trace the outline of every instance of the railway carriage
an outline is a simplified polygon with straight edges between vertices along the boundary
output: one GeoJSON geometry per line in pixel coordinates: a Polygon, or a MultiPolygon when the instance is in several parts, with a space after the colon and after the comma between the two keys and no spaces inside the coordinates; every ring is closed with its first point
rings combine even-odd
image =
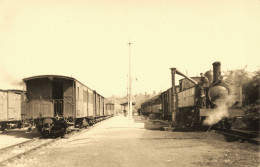
{"type": "MultiPolygon", "coordinates": [[[[161,101],[162,105],[162,118],[169,121],[170,120],[172,119],[172,114],[171,111],[173,110],[171,109],[176,107],[176,102],[177,104],[176,100],[174,100],[172,95],[171,88],[168,89],[160,94],[161,101]]],[[[176,91],[179,92],[179,86],[176,86],[176,91]]]]}
{"type": "Polygon", "coordinates": [[[147,116],[152,113],[151,110],[152,112],[151,104],[151,100],[150,99],[141,104],[141,111],[142,115],[147,116]]]}
{"type": "Polygon", "coordinates": [[[106,105],[105,111],[109,117],[111,117],[115,115],[118,115],[121,111],[122,113],[122,108],[120,104],[115,101],[106,101],[105,105],[106,105]]]}
{"type": "MultiPolygon", "coordinates": [[[[156,118],[161,118],[167,120],[171,120],[172,118],[171,108],[175,106],[171,103],[172,101],[171,87],[169,89],[150,99],[141,104],[141,113],[146,116],[149,116],[149,114],[153,114],[156,118]]],[[[177,87],[177,91],[179,88],[180,87],[177,87]]]]}
{"type": "Polygon", "coordinates": [[[161,97],[158,95],[150,99],[141,105],[142,110],[142,114],[146,116],[151,115],[149,114],[153,114],[155,117],[159,117],[162,113],[162,106],[161,97]]]}
{"type": "Polygon", "coordinates": [[[47,136],[51,134],[62,133],[66,133],[67,128],[71,126],[79,127],[83,127],[96,122],[99,118],[104,116],[104,97],[99,94],[95,91],[89,88],[74,78],[70,77],[54,75],[43,75],[39,76],[36,76],[23,79],[26,85],[27,94],[27,98],[25,118],[27,120],[31,120],[35,123],[38,130],[43,136],[47,136]]]}

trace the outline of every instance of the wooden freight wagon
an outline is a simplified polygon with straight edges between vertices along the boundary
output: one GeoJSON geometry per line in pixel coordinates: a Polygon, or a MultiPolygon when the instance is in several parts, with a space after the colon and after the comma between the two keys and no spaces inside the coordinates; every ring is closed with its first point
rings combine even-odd
{"type": "Polygon", "coordinates": [[[24,91],[16,90],[0,90],[0,122],[1,130],[3,130],[7,128],[9,123],[15,124],[19,127],[21,126],[22,120],[22,113],[24,112],[24,108],[23,103],[25,100],[24,91]]]}

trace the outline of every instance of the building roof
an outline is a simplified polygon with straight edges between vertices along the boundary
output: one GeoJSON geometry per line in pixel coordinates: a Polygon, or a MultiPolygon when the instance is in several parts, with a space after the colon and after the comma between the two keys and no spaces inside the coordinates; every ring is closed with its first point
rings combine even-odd
{"type": "MultiPolygon", "coordinates": [[[[128,102],[124,102],[126,103],[122,103],[119,105],[126,106],[128,105],[128,102]]],[[[132,105],[135,105],[137,103],[133,102],[132,101],[132,105]]]]}

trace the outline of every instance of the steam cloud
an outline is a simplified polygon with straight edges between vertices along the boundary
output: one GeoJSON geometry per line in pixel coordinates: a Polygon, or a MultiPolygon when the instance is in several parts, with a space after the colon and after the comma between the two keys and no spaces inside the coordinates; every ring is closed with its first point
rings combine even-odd
{"type": "Polygon", "coordinates": [[[203,125],[209,125],[209,126],[217,123],[224,118],[229,116],[228,108],[230,107],[237,102],[236,96],[234,95],[229,95],[222,99],[216,100],[217,108],[213,109],[205,120],[204,119],[203,125]]]}
{"type": "Polygon", "coordinates": [[[224,118],[229,116],[228,110],[228,106],[226,105],[222,105],[220,106],[219,106],[211,112],[209,116],[204,120],[203,124],[205,125],[209,125],[209,126],[217,123],[224,118]]]}
{"type": "Polygon", "coordinates": [[[0,89],[4,89],[5,88],[9,89],[15,87],[17,87],[22,88],[24,85],[25,84],[21,81],[23,80],[11,75],[3,69],[0,66],[0,80],[2,84],[1,85],[0,89]]]}
{"type": "Polygon", "coordinates": [[[23,84],[24,83],[20,80],[15,78],[9,74],[6,74],[4,78],[6,82],[8,82],[10,85],[15,86],[22,86],[23,84]]]}

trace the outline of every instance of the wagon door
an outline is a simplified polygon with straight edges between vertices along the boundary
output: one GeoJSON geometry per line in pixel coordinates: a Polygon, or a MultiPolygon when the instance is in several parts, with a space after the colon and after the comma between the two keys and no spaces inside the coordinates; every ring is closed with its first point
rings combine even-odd
{"type": "Polygon", "coordinates": [[[100,113],[100,97],[97,93],[96,95],[96,105],[97,115],[100,116],[101,116],[100,113]]]}
{"type": "Polygon", "coordinates": [[[64,96],[63,94],[64,108],[64,117],[74,117],[73,113],[74,109],[74,100],[73,95],[74,97],[73,92],[74,92],[73,89],[74,89],[73,86],[73,81],[67,80],[68,81],[64,82],[63,88],[64,96]]]}
{"type": "Polygon", "coordinates": [[[63,116],[63,99],[64,93],[63,93],[64,88],[63,83],[59,80],[54,80],[52,83],[52,94],[53,98],[52,96],[54,103],[54,112],[55,116],[57,115],[59,116],[63,116]]]}
{"type": "Polygon", "coordinates": [[[88,108],[87,106],[88,110],[88,116],[91,117],[95,116],[94,104],[94,100],[93,91],[89,90],[88,91],[88,108]]]}
{"type": "Polygon", "coordinates": [[[7,119],[7,93],[5,92],[0,91],[0,121],[6,121],[7,119]]]}
{"type": "Polygon", "coordinates": [[[8,105],[7,103],[8,109],[8,119],[11,120],[21,120],[21,95],[13,93],[14,92],[8,92],[8,105]]]}

